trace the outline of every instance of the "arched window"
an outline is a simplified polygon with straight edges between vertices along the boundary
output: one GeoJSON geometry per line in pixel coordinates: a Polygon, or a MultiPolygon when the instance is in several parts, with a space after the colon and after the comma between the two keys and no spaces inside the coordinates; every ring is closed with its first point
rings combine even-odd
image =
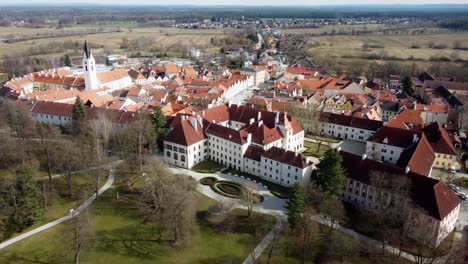
{"type": "Polygon", "coordinates": [[[181,161],[184,162],[185,162],[185,155],[181,155],[181,161]]]}
{"type": "Polygon", "coordinates": [[[166,156],[170,158],[171,155],[169,151],[167,151],[166,154],[166,156]]]}
{"type": "Polygon", "coordinates": [[[176,160],[178,160],[178,156],[177,153],[174,153],[173,158],[176,160]]]}

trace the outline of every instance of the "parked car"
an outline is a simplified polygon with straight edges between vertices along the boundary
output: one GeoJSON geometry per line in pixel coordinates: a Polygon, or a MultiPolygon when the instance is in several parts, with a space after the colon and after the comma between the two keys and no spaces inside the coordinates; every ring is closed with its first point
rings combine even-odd
{"type": "Polygon", "coordinates": [[[458,197],[463,200],[466,201],[468,198],[466,194],[462,193],[458,193],[458,197]]]}
{"type": "Polygon", "coordinates": [[[451,173],[456,173],[457,172],[455,168],[453,167],[451,167],[450,170],[451,173]]]}
{"type": "Polygon", "coordinates": [[[460,188],[454,184],[451,183],[447,186],[449,186],[449,188],[458,193],[460,190],[460,188]]]}

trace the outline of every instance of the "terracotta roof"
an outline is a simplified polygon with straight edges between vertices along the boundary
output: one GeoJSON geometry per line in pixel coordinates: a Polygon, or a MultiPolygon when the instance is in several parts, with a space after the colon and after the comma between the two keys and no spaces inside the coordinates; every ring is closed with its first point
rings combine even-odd
{"type": "Polygon", "coordinates": [[[421,130],[426,136],[431,146],[435,153],[438,153],[451,155],[458,156],[458,153],[453,145],[449,135],[445,129],[441,125],[435,122],[428,125],[421,129],[421,130]]]}
{"type": "Polygon", "coordinates": [[[385,126],[379,130],[372,136],[367,141],[378,143],[390,145],[399,147],[403,148],[407,148],[415,143],[414,139],[415,135],[419,140],[422,134],[420,131],[410,130],[385,126]],[[382,143],[385,139],[388,143],[382,143]]]}
{"type": "Polygon", "coordinates": [[[411,171],[406,174],[404,169],[392,165],[369,159],[363,159],[357,155],[341,151],[340,154],[343,159],[343,166],[347,173],[347,177],[369,185],[371,184],[370,173],[373,171],[391,174],[391,176],[407,177],[411,183],[411,194],[412,200],[428,214],[438,220],[442,220],[453,210],[458,206],[461,202],[454,192],[447,187],[444,183],[432,178],[427,177],[411,171]]]}
{"type": "Polygon", "coordinates": [[[52,102],[40,101],[36,101],[29,110],[29,112],[34,113],[41,114],[45,114],[59,116],[72,117],[73,105],[71,104],[58,103],[52,102]]]}
{"type": "Polygon", "coordinates": [[[263,157],[280,162],[286,164],[299,168],[305,168],[311,165],[312,165],[312,163],[307,161],[307,158],[301,154],[291,151],[276,147],[272,147],[262,154],[261,157],[263,157]]]}
{"type": "Polygon", "coordinates": [[[99,73],[97,75],[100,82],[103,86],[105,84],[113,81],[122,79],[129,76],[126,69],[122,68],[114,68],[113,70],[99,73]]]}
{"type": "Polygon", "coordinates": [[[417,144],[414,144],[403,151],[398,161],[397,160],[397,165],[403,168],[409,167],[411,171],[415,172],[422,175],[429,176],[432,168],[432,165],[435,159],[434,153],[428,141],[424,134],[422,134],[421,138],[417,144]]]}
{"type": "Polygon", "coordinates": [[[235,130],[228,127],[225,127],[214,123],[210,123],[212,124],[209,124],[205,132],[206,134],[215,136],[232,142],[238,144],[242,145],[246,143],[246,135],[240,131],[235,130]]]}
{"type": "Polygon", "coordinates": [[[262,148],[257,147],[250,145],[249,145],[244,154],[244,158],[247,158],[252,160],[259,161],[261,160],[261,155],[266,151],[262,148]]]}
{"type": "Polygon", "coordinates": [[[383,122],[382,121],[372,120],[365,118],[356,117],[337,114],[331,113],[323,112],[320,117],[320,121],[322,122],[326,122],[344,126],[354,127],[357,128],[364,129],[372,131],[376,131],[382,127],[383,126],[383,122]]]}
{"type": "Polygon", "coordinates": [[[174,129],[169,132],[166,136],[164,140],[170,142],[181,145],[185,146],[189,146],[198,142],[204,140],[203,129],[197,121],[196,124],[196,130],[192,125],[189,117],[175,126],[174,129]]]}
{"type": "Polygon", "coordinates": [[[277,128],[268,128],[266,125],[262,124],[260,126],[259,122],[256,122],[251,125],[246,125],[245,131],[252,134],[252,142],[253,142],[260,145],[266,145],[271,143],[282,139],[283,137],[279,129],[277,128]]]}
{"type": "Polygon", "coordinates": [[[385,124],[385,126],[396,128],[405,129],[409,129],[409,128],[405,123],[398,119],[392,118],[390,121],[385,124]]]}
{"type": "Polygon", "coordinates": [[[405,123],[408,124],[420,125],[423,124],[423,120],[421,114],[421,110],[406,109],[395,117],[396,118],[405,123]]]}

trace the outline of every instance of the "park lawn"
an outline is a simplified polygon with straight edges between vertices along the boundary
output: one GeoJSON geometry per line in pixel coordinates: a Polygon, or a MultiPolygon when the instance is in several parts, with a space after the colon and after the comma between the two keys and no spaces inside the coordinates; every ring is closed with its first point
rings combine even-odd
{"type": "Polygon", "coordinates": [[[200,163],[199,163],[193,167],[192,166],[192,170],[201,173],[212,173],[220,171],[223,167],[222,165],[216,162],[211,160],[207,160],[200,163]]]}
{"type": "Polygon", "coordinates": [[[336,138],[330,137],[321,136],[319,135],[305,134],[305,137],[308,138],[318,140],[318,141],[322,141],[330,143],[337,143],[341,142],[341,140],[336,138]]]}
{"type": "MultiPolygon", "coordinates": [[[[174,247],[167,243],[157,241],[159,231],[157,225],[144,224],[138,213],[137,202],[139,198],[138,194],[120,194],[120,199],[116,199],[115,189],[111,189],[92,204],[89,215],[92,223],[89,228],[92,235],[85,241],[80,258],[80,263],[183,263],[241,263],[253,248],[273,225],[273,219],[266,221],[262,220],[257,222],[263,223],[261,233],[254,237],[252,235],[251,227],[247,226],[230,232],[220,231],[210,224],[201,216],[214,201],[200,194],[199,193],[198,214],[199,227],[193,232],[189,246],[185,248],[174,247]]],[[[70,224],[62,222],[62,224],[31,237],[0,251],[0,263],[42,263],[73,262],[73,250],[66,244],[70,239],[70,224]]],[[[239,223],[237,217],[232,223],[239,223]]]]}
{"type": "MultiPolygon", "coordinates": [[[[298,264],[302,263],[302,255],[301,251],[300,234],[286,229],[279,234],[276,242],[273,246],[273,250],[271,256],[270,263],[279,263],[298,264]]],[[[320,253],[323,252],[327,242],[325,238],[328,227],[318,224],[318,228],[319,232],[311,235],[312,239],[311,243],[306,252],[305,263],[309,264],[325,262],[330,263],[340,263],[340,258],[337,256],[332,257],[332,259],[326,259],[326,261],[320,257],[320,253]]],[[[370,263],[367,259],[356,254],[356,256],[350,257],[345,257],[345,263],[352,263],[356,264],[361,263],[370,263]]],[[[266,248],[264,252],[256,263],[263,264],[268,263],[268,259],[271,248],[271,245],[266,248]]],[[[343,233],[337,233],[341,236],[350,238],[357,246],[358,249],[361,243],[360,241],[349,236],[343,233]]]]}
{"type": "MultiPolygon", "coordinates": [[[[53,190],[54,194],[49,198],[47,209],[43,217],[33,225],[24,230],[20,233],[15,234],[14,236],[20,235],[20,234],[36,228],[51,221],[55,220],[64,216],[68,213],[70,209],[78,207],[81,204],[94,193],[94,182],[95,180],[94,171],[90,171],[87,173],[78,173],[72,175],[72,189],[73,195],[71,196],[66,195],[67,189],[66,181],[63,177],[53,178],[53,190]]],[[[102,187],[108,179],[108,170],[102,170],[101,181],[100,186],[102,187]]],[[[46,188],[48,188],[48,179],[43,181],[46,183],[46,188]]]]}
{"type": "Polygon", "coordinates": [[[304,141],[304,147],[308,149],[302,153],[302,154],[306,156],[310,156],[318,158],[322,157],[323,155],[330,147],[327,146],[322,144],[319,149],[317,152],[317,150],[318,144],[312,142],[306,141],[304,141]]]}
{"type": "Polygon", "coordinates": [[[452,180],[452,183],[456,185],[464,188],[468,188],[468,178],[464,177],[463,178],[459,178],[452,180]]]}

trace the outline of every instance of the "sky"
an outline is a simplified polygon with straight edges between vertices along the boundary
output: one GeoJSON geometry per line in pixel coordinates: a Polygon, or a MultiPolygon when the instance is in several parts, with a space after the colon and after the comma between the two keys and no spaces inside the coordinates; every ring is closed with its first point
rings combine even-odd
{"type": "Polygon", "coordinates": [[[283,5],[307,5],[311,6],[318,5],[377,5],[384,4],[386,5],[399,4],[468,4],[468,0],[414,0],[410,1],[406,0],[388,0],[384,1],[368,0],[290,0],[286,1],[282,0],[239,0],[233,1],[211,0],[200,0],[196,1],[186,0],[171,0],[170,2],[161,0],[79,0],[18,0],[14,1],[8,0],[0,0],[0,4],[5,4],[9,5],[16,4],[36,4],[47,3],[51,4],[78,3],[111,4],[133,5],[138,4],[142,5],[146,4],[153,5],[182,5],[186,4],[191,5],[276,5],[274,6],[283,5]]]}

